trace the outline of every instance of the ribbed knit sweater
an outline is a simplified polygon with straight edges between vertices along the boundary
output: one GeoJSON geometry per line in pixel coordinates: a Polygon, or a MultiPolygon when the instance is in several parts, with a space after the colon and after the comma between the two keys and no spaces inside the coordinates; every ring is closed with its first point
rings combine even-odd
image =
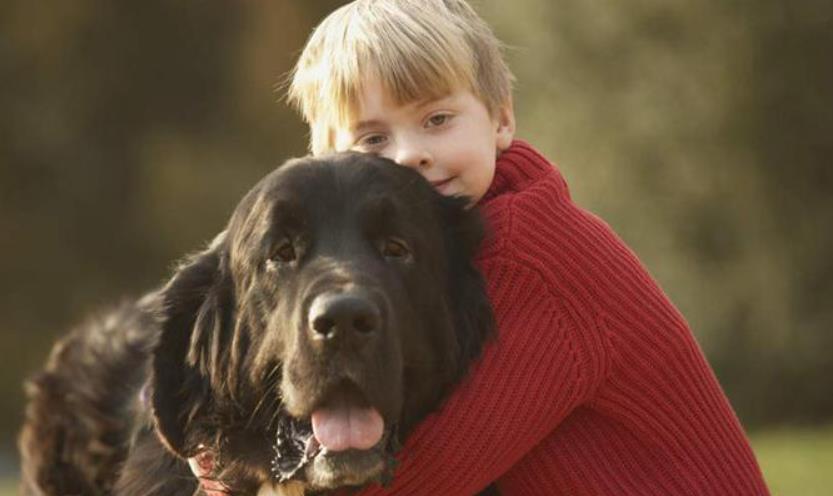
{"type": "Polygon", "coordinates": [[[492,232],[478,256],[498,325],[497,338],[487,345],[480,360],[439,410],[421,423],[406,441],[392,487],[366,489],[361,495],[474,495],[495,480],[503,496],[538,495],[756,495],[769,493],[743,430],[686,322],[636,257],[603,221],[572,203],[565,181],[555,167],[527,143],[517,140],[498,159],[494,181],[479,204],[492,232]]]}

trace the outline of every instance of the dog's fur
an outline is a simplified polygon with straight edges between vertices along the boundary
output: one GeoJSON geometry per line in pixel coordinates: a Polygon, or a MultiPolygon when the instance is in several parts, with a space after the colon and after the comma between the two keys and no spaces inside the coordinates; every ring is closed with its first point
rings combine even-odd
{"type": "Polygon", "coordinates": [[[206,250],[187,259],[163,288],[71,333],[56,344],[44,370],[26,385],[29,402],[20,441],[23,463],[23,493],[33,495],[192,495],[199,487],[185,460],[207,449],[218,460],[211,475],[233,494],[264,494],[291,487],[318,491],[369,483],[390,474],[393,449],[416,423],[436,406],[479,353],[493,322],[481,279],[471,260],[483,236],[478,214],[466,208],[466,199],[439,196],[416,172],[379,158],[351,153],[290,161],[263,179],[241,200],[227,227],[206,250]],[[315,409],[336,403],[376,408],[384,420],[384,436],[377,446],[365,451],[319,453],[289,478],[277,479],[273,467],[280,448],[275,444],[280,422],[305,423],[315,409]],[[343,329],[337,319],[321,328],[315,310],[346,298],[352,320],[343,329]]]}

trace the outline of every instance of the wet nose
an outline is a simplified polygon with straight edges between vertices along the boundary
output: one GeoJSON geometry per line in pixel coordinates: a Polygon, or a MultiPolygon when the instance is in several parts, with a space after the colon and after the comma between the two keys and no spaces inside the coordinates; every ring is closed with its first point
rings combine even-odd
{"type": "Polygon", "coordinates": [[[379,334],[381,317],[378,307],[368,297],[356,292],[345,293],[327,293],[317,296],[310,307],[308,318],[310,339],[320,346],[332,346],[336,344],[363,343],[373,339],[379,334]]]}

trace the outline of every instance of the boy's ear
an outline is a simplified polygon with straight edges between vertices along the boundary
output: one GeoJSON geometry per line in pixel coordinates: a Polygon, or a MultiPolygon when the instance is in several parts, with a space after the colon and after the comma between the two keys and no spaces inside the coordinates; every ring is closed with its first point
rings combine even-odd
{"type": "Polygon", "coordinates": [[[226,251],[224,237],[220,234],[207,250],[192,257],[178,269],[173,277],[161,291],[161,332],[152,358],[150,386],[152,410],[157,433],[164,444],[177,455],[187,457],[196,446],[190,446],[188,433],[194,431],[196,422],[205,412],[211,393],[211,369],[206,356],[206,344],[217,338],[228,325],[231,294],[230,283],[226,275],[224,259],[226,251]]]}
{"type": "Polygon", "coordinates": [[[516,125],[512,98],[510,94],[505,103],[500,106],[496,118],[497,129],[496,130],[496,146],[498,152],[502,152],[510,147],[515,135],[516,125]]]}

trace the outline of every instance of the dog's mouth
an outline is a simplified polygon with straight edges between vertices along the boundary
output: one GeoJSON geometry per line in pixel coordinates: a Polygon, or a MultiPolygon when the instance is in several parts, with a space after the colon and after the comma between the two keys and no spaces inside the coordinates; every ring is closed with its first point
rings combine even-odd
{"type": "Polygon", "coordinates": [[[340,452],[352,449],[363,451],[370,449],[379,443],[384,433],[385,425],[383,418],[376,408],[367,404],[360,395],[340,391],[329,397],[327,401],[313,411],[311,415],[311,424],[314,437],[323,449],[332,452],[340,452]]]}
{"type": "Polygon", "coordinates": [[[398,449],[398,436],[394,425],[386,423],[380,412],[368,403],[352,387],[335,391],[316,407],[308,418],[298,419],[287,416],[282,417],[278,425],[272,470],[275,481],[303,480],[311,487],[323,489],[352,485],[362,485],[373,481],[385,483],[391,478],[396,462],[393,456],[398,449]]]}

